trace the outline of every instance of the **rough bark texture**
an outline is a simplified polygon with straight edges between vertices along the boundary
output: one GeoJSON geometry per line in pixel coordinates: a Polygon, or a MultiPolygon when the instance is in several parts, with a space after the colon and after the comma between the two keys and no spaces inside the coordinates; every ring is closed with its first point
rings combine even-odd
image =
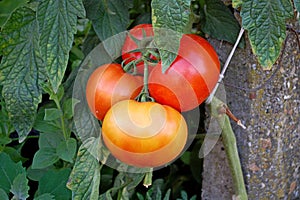
{"type": "MultiPolygon", "coordinates": [[[[271,71],[263,71],[251,51],[251,46],[247,43],[245,49],[238,49],[236,52],[225,77],[225,85],[227,97],[227,103],[234,114],[244,122],[248,126],[245,131],[233,123],[232,126],[237,138],[239,152],[245,179],[249,199],[300,199],[300,87],[299,83],[300,73],[300,51],[295,33],[287,29],[287,40],[285,48],[282,52],[282,58],[278,60],[271,71]],[[262,85],[266,84],[257,90],[253,89],[262,85]],[[246,88],[252,88],[251,91],[246,88]]],[[[224,162],[225,152],[220,150],[220,146],[216,146],[214,151],[209,154],[204,160],[203,185],[203,193],[202,197],[205,199],[231,199],[233,188],[226,183],[231,183],[228,166],[218,167],[227,163],[224,162]],[[223,170],[216,174],[215,170],[223,170]],[[220,178],[220,174],[227,175],[220,178]]],[[[216,41],[211,41],[219,55],[222,63],[224,63],[233,45],[216,41]]],[[[299,25],[292,24],[293,29],[300,31],[299,25]]]]}

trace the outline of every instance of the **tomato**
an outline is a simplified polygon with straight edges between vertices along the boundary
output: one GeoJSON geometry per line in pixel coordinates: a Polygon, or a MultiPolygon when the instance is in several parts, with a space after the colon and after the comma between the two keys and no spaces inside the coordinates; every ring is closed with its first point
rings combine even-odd
{"type": "Polygon", "coordinates": [[[140,92],[142,88],[143,84],[142,77],[136,76],[129,74],[125,73],[120,64],[116,64],[106,64],[99,67],[91,74],[88,80],[86,87],[86,97],[89,108],[96,118],[102,121],[106,113],[113,104],[122,100],[129,99],[134,99],[140,92]]]}
{"type": "Polygon", "coordinates": [[[149,91],[151,96],[158,102],[162,104],[171,106],[179,111],[188,111],[193,109],[200,105],[209,95],[215,86],[218,80],[220,71],[220,63],[217,54],[213,48],[206,40],[199,36],[192,34],[185,34],[181,39],[177,57],[165,73],[162,73],[161,63],[158,64],[152,71],[149,77],[149,91]]]}
{"type": "Polygon", "coordinates": [[[102,133],[103,141],[114,157],[127,164],[138,167],[156,167],[164,165],[175,159],[182,151],[186,143],[188,134],[186,121],[178,111],[169,106],[162,105],[154,102],[139,102],[132,100],[125,100],[117,103],[108,111],[103,121],[102,128],[102,133]]]}
{"type": "MultiPolygon", "coordinates": [[[[131,29],[125,39],[122,49],[122,59],[124,60],[125,64],[127,64],[132,61],[138,60],[142,57],[142,53],[141,51],[145,50],[147,45],[151,40],[154,35],[153,28],[151,24],[139,24],[131,29]],[[139,41],[138,42],[134,41],[132,37],[139,41]]],[[[137,73],[139,74],[143,74],[144,68],[144,64],[145,63],[141,62],[137,64],[137,73]]],[[[150,59],[156,60],[155,56],[151,55],[150,54],[150,59]]],[[[152,67],[148,68],[151,72],[152,67]]]]}

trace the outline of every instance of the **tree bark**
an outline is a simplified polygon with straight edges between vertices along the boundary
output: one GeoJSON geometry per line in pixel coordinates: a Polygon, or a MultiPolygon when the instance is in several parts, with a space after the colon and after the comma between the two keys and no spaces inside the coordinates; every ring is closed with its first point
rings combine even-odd
{"type": "MultiPolygon", "coordinates": [[[[251,50],[251,47],[246,37],[246,47],[236,51],[233,59],[225,76],[224,84],[226,89],[227,103],[233,114],[240,119],[242,119],[248,129],[244,130],[232,121],[232,127],[235,132],[247,190],[249,199],[300,199],[300,193],[300,87],[299,83],[300,73],[300,60],[299,39],[293,30],[300,31],[299,25],[296,23],[288,25],[293,29],[287,29],[287,40],[282,51],[282,55],[270,71],[264,71],[257,61],[251,50]]],[[[228,166],[224,166],[225,153],[221,149],[218,144],[213,151],[204,159],[203,186],[203,199],[227,199],[235,194],[232,187],[230,176],[228,166]],[[221,170],[216,174],[214,170],[221,170]],[[227,176],[220,177],[220,174],[227,176]],[[218,167],[221,163],[222,168],[218,167]],[[221,198],[214,198],[217,196],[221,198]]],[[[214,46],[220,58],[221,63],[224,63],[232,47],[229,43],[212,40],[211,42],[214,46]]]]}

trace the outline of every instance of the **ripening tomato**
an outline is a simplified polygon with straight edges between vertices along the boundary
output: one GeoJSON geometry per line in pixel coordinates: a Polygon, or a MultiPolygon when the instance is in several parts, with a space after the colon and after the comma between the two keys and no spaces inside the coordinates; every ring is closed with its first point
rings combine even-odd
{"type": "Polygon", "coordinates": [[[177,57],[165,73],[162,73],[161,63],[158,64],[152,71],[149,77],[149,91],[151,96],[158,102],[162,104],[171,106],[179,111],[188,111],[193,109],[200,105],[209,95],[215,86],[218,80],[220,71],[220,63],[217,55],[215,51],[208,41],[207,41],[201,37],[194,34],[185,34],[181,39],[177,57]]]}
{"type": "Polygon", "coordinates": [[[142,88],[143,84],[142,77],[138,76],[134,76],[130,74],[125,73],[123,69],[120,64],[111,63],[113,64],[105,64],[97,68],[90,76],[87,83],[86,88],[86,97],[89,108],[96,118],[102,121],[106,113],[112,105],[122,100],[129,99],[134,99],[140,92],[142,88]]]}
{"type": "MultiPolygon", "coordinates": [[[[125,39],[122,49],[122,59],[124,60],[125,64],[127,64],[132,61],[139,60],[142,56],[142,51],[146,49],[147,49],[147,45],[153,38],[154,34],[152,24],[140,24],[136,26],[129,30],[128,34],[125,39]]],[[[137,67],[137,73],[139,74],[143,74],[144,68],[144,64],[143,62],[139,62],[136,67],[137,67]]],[[[156,60],[155,56],[151,55],[150,54],[150,59],[156,60]]],[[[150,71],[154,67],[149,67],[150,71]]]]}
{"type": "Polygon", "coordinates": [[[186,143],[188,134],[186,121],[178,111],[169,106],[162,105],[154,102],[139,102],[132,100],[125,100],[117,103],[108,111],[103,121],[102,130],[103,141],[114,157],[127,164],[138,167],[158,167],[169,163],[175,159],[182,151],[186,143]]]}

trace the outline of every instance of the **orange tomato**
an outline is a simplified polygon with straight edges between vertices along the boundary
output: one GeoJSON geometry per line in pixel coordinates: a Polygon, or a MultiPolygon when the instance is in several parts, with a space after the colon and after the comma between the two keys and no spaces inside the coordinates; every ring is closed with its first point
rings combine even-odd
{"type": "Polygon", "coordinates": [[[158,167],[169,163],[175,159],[182,151],[186,143],[188,134],[186,121],[180,113],[171,107],[152,102],[139,102],[132,100],[125,100],[117,103],[108,111],[103,121],[102,128],[102,133],[103,141],[114,157],[127,164],[138,167],[158,167]]]}

